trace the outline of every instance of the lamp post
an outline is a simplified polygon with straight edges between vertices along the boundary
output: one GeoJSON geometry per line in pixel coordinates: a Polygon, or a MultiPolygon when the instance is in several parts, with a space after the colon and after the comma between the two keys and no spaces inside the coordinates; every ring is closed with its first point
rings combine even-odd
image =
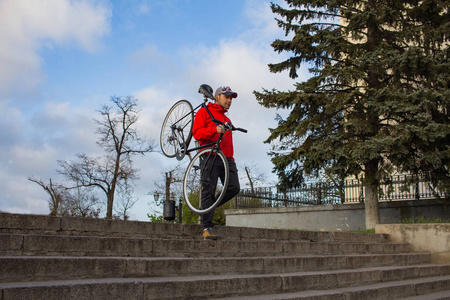
{"type": "Polygon", "coordinates": [[[158,207],[161,203],[159,201],[160,194],[156,191],[155,190],[154,196],[153,194],[155,202],[157,205],[158,207]]]}
{"type": "Polygon", "coordinates": [[[178,201],[178,210],[179,224],[183,223],[182,222],[182,197],[180,197],[178,201]]]}
{"type": "Polygon", "coordinates": [[[163,203],[163,216],[166,221],[171,221],[175,219],[175,213],[176,209],[178,212],[178,221],[180,225],[182,222],[182,198],[180,197],[177,201],[175,196],[171,196],[167,197],[167,193],[165,199],[166,200],[160,200],[161,193],[160,195],[157,190],[155,193],[153,194],[154,200],[157,206],[159,206],[163,203]]]}
{"type": "Polygon", "coordinates": [[[169,200],[164,201],[164,210],[166,215],[167,213],[167,216],[170,216],[170,220],[173,220],[175,217],[175,211],[178,211],[178,223],[181,224],[182,222],[182,197],[178,198],[178,200],[175,196],[171,196],[169,200]]]}

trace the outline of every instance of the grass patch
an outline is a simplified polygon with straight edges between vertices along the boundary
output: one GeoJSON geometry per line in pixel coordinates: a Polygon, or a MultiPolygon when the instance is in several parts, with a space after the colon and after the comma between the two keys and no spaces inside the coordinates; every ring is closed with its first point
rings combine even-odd
{"type": "Polygon", "coordinates": [[[422,216],[420,217],[412,217],[407,219],[403,219],[401,222],[401,224],[415,224],[432,223],[449,223],[450,221],[450,220],[443,220],[440,218],[427,219],[422,216]]]}
{"type": "Polygon", "coordinates": [[[351,232],[360,233],[375,233],[375,228],[371,228],[373,229],[358,230],[353,231],[351,232]]]}

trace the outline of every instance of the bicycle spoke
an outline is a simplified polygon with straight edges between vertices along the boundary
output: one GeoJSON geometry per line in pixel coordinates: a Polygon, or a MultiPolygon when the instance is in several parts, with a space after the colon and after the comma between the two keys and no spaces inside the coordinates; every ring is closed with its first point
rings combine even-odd
{"type": "Polygon", "coordinates": [[[210,155],[211,149],[203,149],[194,156],[187,169],[184,180],[184,186],[183,186],[186,203],[192,211],[198,214],[203,214],[209,212],[220,203],[226,190],[229,175],[228,164],[225,157],[222,152],[211,154],[210,155]],[[216,189],[213,187],[217,185],[216,189]]]}
{"type": "Polygon", "coordinates": [[[192,128],[194,116],[192,106],[187,100],[180,100],[170,109],[163,123],[160,136],[161,149],[166,156],[170,157],[174,157],[183,145],[188,145],[192,136],[192,128]]]}

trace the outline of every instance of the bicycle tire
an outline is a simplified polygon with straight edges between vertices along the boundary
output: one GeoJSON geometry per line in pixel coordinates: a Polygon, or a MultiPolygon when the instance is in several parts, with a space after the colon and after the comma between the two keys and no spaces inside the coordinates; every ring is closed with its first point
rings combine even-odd
{"type": "Polygon", "coordinates": [[[210,212],[220,203],[224,196],[228,186],[229,176],[229,167],[227,159],[222,151],[213,150],[213,148],[206,148],[199,151],[191,160],[187,168],[183,182],[183,192],[187,206],[195,213],[200,215],[210,212]],[[210,179],[210,166],[215,163],[220,164],[223,168],[222,178],[218,178],[217,183],[217,187],[215,193],[215,200],[211,201],[207,204],[202,201],[202,191],[211,184],[210,179]],[[211,152],[215,153],[210,155],[211,152]]]}
{"type": "Polygon", "coordinates": [[[175,156],[182,147],[188,147],[190,141],[192,137],[192,129],[194,118],[193,108],[190,102],[186,100],[180,100],[173,105],[165,117],[161,130],[160,137],[160,141],[161,149],[164,155],[171,158],[175,156]],[[172,126],[177,126],[177,128],[174,132],[172,126]]]}

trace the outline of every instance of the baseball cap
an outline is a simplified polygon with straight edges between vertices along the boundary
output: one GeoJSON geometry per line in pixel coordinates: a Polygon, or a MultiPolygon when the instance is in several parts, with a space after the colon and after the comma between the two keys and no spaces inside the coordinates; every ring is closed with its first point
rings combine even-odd
{"type": "Polygon", "coordinates": [[[225,94],[227,96],[232,96],[232,98],[237,98],[238,94],[235,92],[233,92],[229,86],[221,86],[216,89],[215,95],[225,94]]]}

